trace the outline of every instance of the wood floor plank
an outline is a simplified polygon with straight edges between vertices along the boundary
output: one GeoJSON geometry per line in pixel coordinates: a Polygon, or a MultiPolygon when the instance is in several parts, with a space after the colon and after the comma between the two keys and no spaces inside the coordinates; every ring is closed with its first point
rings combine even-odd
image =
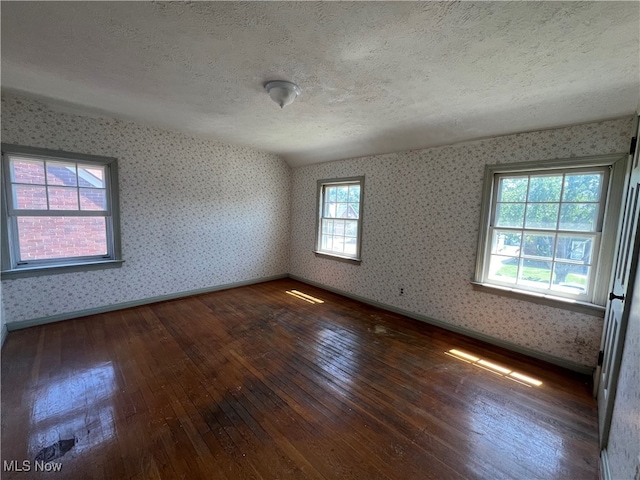
{"type": "MultiPolygon", "coordinates": [[[[531,479],[596,479],[598,475],[597,413],[587,377],[328,292],[290,279],[284,279],[11,332],[2,350],[2,462],[32,461],[44,451],[53,452],[66,479],[172,479],[176,478],[263,479],[531,479]],[[532,386],[448,354],[454,348],[542,381],[541,386],[532,386]],[[312,304],[285,292],[295,289],[325,302],[312,304]]],[[[3,471],[3,478],[45,478],[46,472],[19,472],[3,471]]]]}
{"type": "MultiPolygon", "coordinates": [[[[225,374],[225,379],[231,382],[225,392],[220,392],[228,399],[220,404],[222,408],[226,407],[225,414],[232,419],[236,419],[236,423],[243,424],[237,420],[242,417],[243,422],[251,429],[257,439],[264,444],[272,438],[264,429],[270,427],[271,423],[260,415],[262,425],[255,420],[248,411],[255,407],[247,399],[244,392],[248,391],[244,386],[245,380],[243,375],[230,371],[225,374]],[[237,401],[231,401],[232,397],[237,401]]],[[[304,443],[304,448],[314,447],[306,455],[323,455],[323,445],[316,443],[311,445],[314,439],[310,437],[304,443]]],[[[324,457],[333,457],[337,460],[348,455],[357,455],[356,451],[349,452],[349,445],[342,445],[347,450],[331,454],[324,450],[324,457]]],[[[289,470],[286,466],[276,471],[265,472],[268,479],[280,475],[289,470]]],[[[181,337],[181,332],[179,322],[172,321],[171,328],[175,337],[181,337]]],[[[367,478],[378,478],[380,473],[368,466],[366,468],[371,470],[366,472],[367,478]]],[[[206,364],[210,358],[214,359],[215,355],[209,355],[196,359],[198,365],[206,364]]],[[[263,462],[266,466],[279,459],[279,452],[273,452],[269,462],[263,462]]],[[[336,452],[336,448],[340,446],[340,440],[332,439],[331,451],[336,452]]],[[[336,463],[331,471],[340,474],[341,465],[347,462],[336,463]]],[[[229,365],[234,364],[228,358],[224,358],[224,364],[229,365]]],[[[169,317],[174,318],[174,313],[169,317]]],[[[253,451],[253,455],[259,454],[253,451]]],[[[291,444],[287,441],[289,448],[291,444]]],[[[191,315],[195,312],[191,310],[191,315]]]]}

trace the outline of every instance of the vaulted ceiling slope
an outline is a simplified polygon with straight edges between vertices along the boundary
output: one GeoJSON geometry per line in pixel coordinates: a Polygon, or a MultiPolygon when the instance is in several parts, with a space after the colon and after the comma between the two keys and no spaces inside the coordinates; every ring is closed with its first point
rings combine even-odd
{"type": "Polygon", "coordinates": [[[633,113],[639,103],[639,39],[640,3],[634,2],[61,2],[2,2],[2,87],[44,97],[67,109],[140,121],[280,154],[293,166],[365,155],[421,148],[490,136],[607,119],[633,113]],[[280,111],[263,90],[263,84],[270,79],[286,79],[298,83],[303,93],[294,104],[280,111]]]}

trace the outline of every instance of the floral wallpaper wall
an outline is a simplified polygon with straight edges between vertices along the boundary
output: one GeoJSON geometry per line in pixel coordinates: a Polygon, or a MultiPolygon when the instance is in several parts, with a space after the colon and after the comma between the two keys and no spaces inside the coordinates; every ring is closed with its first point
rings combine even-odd
{"type": "Polygon", "coordinates": [[[2,281],[2,297],[7,323],[26,320],[281,274],[288,273],[291,169],[279,157],[245,148],[226,145],[214,141],[127,122],[62,113],[30,99],[12,95],[2,95],[2,142],[114,157],[118,157],[123,263],[123,268],[2,281]]]}
{"type": "Polygon", "coordinates": [[[640,480],[640,364],[640,268],[636,273],[636,277],[629,318],[618,382],[609,440],[607,448],[609,459],[612,479],[626,479],[640,480]]]}
{"type": "Polygon", "coordinates": [[[564,158],[624,152],[628,150],[633,118],[622,119],[531,133],[512,135],[429,149],[325,163],[294,169],[292,193],[291,274],[369,299],[419,314],[558,358],[588,366],[595,366],[603,320],[594,316],[508,298],[475,290],[470,283],[474,273],[484,168],[488,164],[564,158]],[[315,256],[312,252],[314,246],[317,180],[365,175],[363,217],[362,264],[355,265],[315,256]],[[399,288],[404,288],[404,296],[399,296],[399,288]]]}
{"type": "Polygon", "coordinates": [[[125,265],[119,269],[64,274],[2,281],[2,300],[6,322],[15,322],[286,273],[295,275],[563,359],[594,367],[602,325],[602,318],[475,291],[470,284],[474,269],[484,164],[514,162],[622,152],[627,150],[633,118],[502,137],[437,148],[327,163],[292,170],[277,156],[129,122],[64,113],[31,99],[7,94],[2,97],[2,142],[116,157],[119,161],[122,243],[125,265]],[[362,262],[359,266],[316,257],[314,253],[316,179],[366,175],[364,196],[362,262]]]}

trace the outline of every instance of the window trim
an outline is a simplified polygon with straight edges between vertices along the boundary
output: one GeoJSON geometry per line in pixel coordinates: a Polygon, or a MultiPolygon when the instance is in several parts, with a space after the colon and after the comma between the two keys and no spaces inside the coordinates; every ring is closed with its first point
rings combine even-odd
{"type": "MultiPolygon", "coordinates": [[[[2,258],[0,274],[2,279],[27,277],[79,271],[121,267],[122,263],[119,212],[118,177],[117,158],[109,157],[1,143],[2,161],[2,201],[1,216],[2,225],[1,248],[2,258]],[[108,254],[104,256],[91,256],[67,258],[34,260],[25,265],[17,265],[17,254],[16,250],[19,246],[14,220],[10,205],[12,193],[9,160],[10,155],[52,161],[70,161],[82,164],[97,164],[105,166],[105,188],[107,192],[107,210],[90,213],[81,213],[74,211],[74,216],[104,216],[106,220],[108,254]]],[[[35,216],[44,215],[41,210],[25,210],[20,212],[35,216]]],[[[55,211],[52,216],[63,216],[70,211],[55,211]]]]}
{"type": "Polygon", "coordinates": [[[583,310],[592,306],[594,311],[600,312],[607,300],[607,295],[613,261],[613,254],[624,186],[624,180],[628,166],[628,156],[625,152],[617,154],[523,162],[508,164],[494,164],[485,166],[480,222],[478,237],[475,272],[472,284],[495,293],[538,302],[541,297],[558,307],[579,310],[583,310]],[[591,300],[585,301],[550,293],[523,289],[516,285],[510,286],[500,285],[487,281],[485,276],[489,258],[487,252],[492,241],[488,238],[494,203],[495,175],[525,173],[543,173],[547,171],[572,169],[578,171],[594,167],[610,167],[606,198],[604,200],[603,222],[598,250],[598,260],[593,273],[591,300]]]}
{"type": "MultiPolygon", "coordinates": [[[[497,226],[491,226],[491,220],[495,220],[497,205],[497,188],[492,188],[491,208],[487,236],[487,243],[485,253],[485,258],[490,257],[492,247],[491,242],[493,231],[517,231],[525,234],[591,237],[592,241],[592,260],[590,265],[594,273],[599,265],[602,235],[607,197],[603,194],[608,194],[610,183],[610,168],[606,166],[589,166],[591,167],[559,168],[548,171],[552,175],[578,174],[598,171],[602,174],[601,197],[597,203],[598,207],[595,231],[581,231],[563,230],[559,228],[559,217],[556,221],[556,228],[552,229],[497,226]]],[[[517,285],[506,282],[501,282],[494,279],[486,282],[492,285],[544,295],[549,295],[589,303],[593,295],[595,282],[595,274],[591,274],[585,295],[564,294],[532,286],[521,288],[517,285]]],[[[510,172],[508,173],[495,173],[493,177],[494,187],[503,177],[518,177],[520,172],[510,172]]],[[[544,176],[545,172],[538,170],[530,170],[523,173],[521,178],[544,176]]],[[[485,269],[483,273],[483,278],[488,278],[490,262],[485,261],[485,269]]],[[[571,263],[566,261],[557,262],[553,259],[549,259],[550,263],[571,263]]],[[[528,258],[521,253],[518,258],[528,258]]],[[[536,202],[524,201],[527,204],[536,202]]]]}
{"type": "Polygon", "coordinates": [[[362,260],[362,227],[365,176],[348,177],[331,179],[322,179],[317,181],[316,210],[315,247],[313,251],[318,257],[322,257],[354,264],[360,264],[362,260]],[[322,210],[324,203],[323,191],[325,186],[344,184],[360,183],[360,197],[358,217],[358,235],[356,245],[356,256],[342,255],[320,249],[321,242],[321,238],[320,234],[321,230],[320,224],[322,219],[322,210]]]}

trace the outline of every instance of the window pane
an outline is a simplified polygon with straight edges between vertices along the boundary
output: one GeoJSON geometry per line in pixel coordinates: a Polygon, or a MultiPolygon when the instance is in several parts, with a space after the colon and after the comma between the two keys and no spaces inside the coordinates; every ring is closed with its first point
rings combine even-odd
{"type": "Polygon", "coordinates": [[[352,255],[356,255],[357,245],[357,239],[352,237],[346,237],[345,240],[344,249],[344,253],[352,255]]]}
{"type": "Polygon", "coordinates": [[[527,207],[525,227],[528,228],[532,228],[555,229],[557,225],[558,213],[558,204],[552,203],[541,203],[539,204],[528,204],[527,207]]]}
{"type": "Polygon", "coordinates": [[[591,203],[570,203],[561,205],[559,229],[563,230],[588,231],[595,231],[597,218],[598,205],[591,203]]]}
{"type": "Polygon", "coordinates": [[[334,232],[333,230],[334,235],[344,235],[345,233],[345,222],[342,220],[334,220],[334,232]]]}
{"type": "Polygon", "coordinates": [[[350,236],[357,236],[357,228],[358,226],[357,221],[346,221],[345,224],[345,235],[350,236]]]}
{"type": "Polygon", "coordinates": [[[519,261],[518,258],[495,255],[491,255],[488,278],[502,282],[515,283],[517,278],[519,261]]]}
{"type": "Polygon", "coordinates": [[[348,202],[347,207],[345,214],[342,218],[348,218],[357,219],[359,215],[359,203],[349,203],[348,202]]]}
{"type": "Polygon", "coordinates": [[[336,187],[337,193],[337,202],[347,202],[348,200],[348,186],[338,186],[340,187],[336,187]]]}
{"type": "Polygon", "coordinates": [[[17,217],[20,257],[21,261],[45,259],[53,259],[84,256],[107,255],[106,221],[104,217],[17,217]]]}
{"type": "Polygon", "coordinates": [[[523,226],[525,207],[525,203],[498,203],[496,206],[496,221],[495,225],[499,227],[517,227],[521,228],[523,226]]]}
{"type": "Polygon", "coordinates": [[[47,185],[56,185],[75,186],[77,185],[76,170],[76,163],[51,162],[46,162],[47,178],[47,185]]]}
{"type": "Polygon", "coordinates": [[[503,255],[515,256],[519,256],[521,243],[521,232],[507,232],[496,230],[494,230],[492,244],[492,253],[495,253],[503,255]]]}
{"type": "Polygon", "coordinates": [[[565,177],[563,201],[568,202],[595,202],[599,201],[602,182],[602,174],[592,173],[587,174],[567,174],[565,177]]]}
{"type": "Polygon", "coordinates": [[[326,187],[326,197],[325,201],[328,202],[333,202],[333,203],[337,202],[337,194],[336,187],[326,187]]]}
{"type": "Polygon", "coordinates": [[[92,211],[104,211],[107,209],[106,200],[106,190],[100,189],[93,189],[79,188],[80,198],[80,206],[81,210],[92,211]]]}
{"type": "Polygon", "coordinates": [[[521,259],[521,267],[519,273],[518,284],[531,286],[533,287],[545,289],[549,287],[551,276],[551,270],[552,262],[548,262],[525,259],[521,259]]]}
{"type": "Polygon", "coordinates": [[[556,259],[587,264],[591,264],[591,260],[593,245],[593,239],[590,237],[568,236],[559,235],[556,250],[556,259]]]}
{"type": "Polygon", "coordinates": [[[78,165],[78,178],[79,186],[84,187],[105,188],[105,167],[100,167],[86,166],[78,165]]]}
{"type": "Polygon", "coordinates": [[[553,282],[551,286],[551,290],[574,294],[585,295],[588,291],[590,267],[583,265],[579,265],[560,263],[556,263],[554,267],[554,273],[553,282]]]}
{"type": "Polygon", "coordinates": [[[358,203],[360,202],[360,186],[358,185],[352,185],[347,188],[349,188],[348,199],[349,202],[358,203]]]}
{"type": "Polygon", "coordinates": [[[524,238],[523,255],[539,257],[553,259],[554,239],[554,235],[532,234],[525,234],[524,238]]]}
{"type": "Polygon", "coordinates": [[[344,251],[344,244],[345,238],[341,236],[335,236],[334,234],[333,240],[333,244],[331,250],[337,253],[343,253],[344,251]]]}
{"type": "Polygon", "coordinates": [[[336,215],[334,215],[338,218],[348,218],[348,205],[350,204],[344,203],[339,203],[337,204],[336,205],[336,215]]]}
{"type": "Polygon", "coordinates": [[[547,176],[534,176],[530,177],[528,202],[558,202],[560,199],[560,195],[562,188],[562,182],[563,176],[559,175],[547,176]]]}
{"type": "Polygon", "coordinates": [[[332,234],[333,232],[333,220],[326,219],[322,219],[322,233],[325,234],[332,234]]]}
{"type": "Polygon", "coordinates": [[[507,178],[501,178],[499,181],[497,202],[524,202],[526,198],[528,181],[528,177],[509,177],[507,178]]]}
{"type": "Polygon", "coordinates": [[[324,216],[326,217],[335,218],[336,216],[337,204],[335,203],[328,203],[325,205],[325,209],[324,216]]]}
{"type": "Polygon", "coordinates": [[[13,185],[14,194],[13,203],[15,209],[40,209],[47,210],[46,186],[41,186],[13,185]]]}
{"type": "Polygon", "coordinates": [[[333,239],[332,235],[324,234],[322,235],[321,248],[323,250],[331,250],[333,245],[333,239]]]}
{"type": "Polygon", "coordinates": [[[45,185],[44,161],[41,161],[24,159],[12,158],[10,163],[11,177],[12,182],[19,183],[34,184],[38,184],[45,185]]]}
{"type": "Polygon", "coordinates": [[[49,207],[52,210],[78,210],[78,192],[76,188],[60,187],[48,187],[49,207]]]}

